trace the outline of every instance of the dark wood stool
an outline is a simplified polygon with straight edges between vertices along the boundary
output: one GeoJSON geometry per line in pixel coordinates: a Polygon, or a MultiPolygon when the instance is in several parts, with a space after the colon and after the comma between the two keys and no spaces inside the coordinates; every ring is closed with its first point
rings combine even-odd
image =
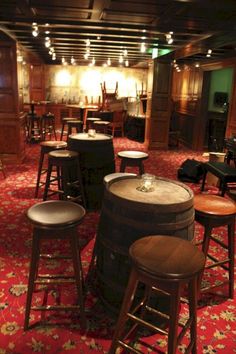
{"type": "Polygon", "coordinates": [[[109,121],[97,120],[99,121],[94,121],[93,124],[94,129],[98,132],[104,133],[105,134],[107,133],[107,129],[110,123],[109,121]]]}
{"type": "Polygon", "coordinates": [[[27,216],[33,226],[33,231],[32,250],[29,274],[24,326],[24,331],[29,328],[30,310],[47,311],[64,311],[68,310],[72,311],[79,310],[80,312],[82,326],[86,327],[86,322],[83,297],[83,282],[82,269],[78,241],[78,233],[77,228],[83,219],[85,212],[83,207],[75,203],[64,201],[49,201],[36,204],[28,209],[27,216]],[[42,306],[32,306],[32,301],[33,293],[36,289],[37,285],[42,286],[59,285],[64,283],[75,283],[78,296],[78,305],[63,305],[59,303],[55,305],[48,305],[46,300],[42,306]],[[40,258],[53,259],[72,259],[74,274],[39,274],[38,270],[39,266],[40,258]],[[56,241],[59,239],[68,240],[70,244],[71,255],[58,255],[54,256],[50,254],[41,254],[40,250],[41,242],[46,239],[52,239],[56,241]]]}
{"type": "Polygon", "coordinates": [[[48,153],[48,169],[43,198],[43,200],[47,200],[48,197],[58,193],[59,199],[63,199],[80,202],[86,207],[85,197],[80,168],[79,159],[79,155],[76,151],[62,150],[56,150],[48,153]],[[58,189],[51,189],[50,187],[54,185],[56,181],[58,189]],[[57,172],[57,176],[52,176],[53,169],[56,169],[57,172]]]}
{"type": "Polygon", "coordinates": [[[52,132],[54,135],[55,140],[57,140],[57,138],[55,128],[55,118],[54,114],[50,113],[48,113],[43,115],[42,114],[41,123],[41,128],[42,136],[42,140],[46,140],[46,137],[48,134],[51,140],[52,132]]]}
{"type": "Polygon", "coordinates": [[[67,145],[67,143],[62,141],[44,141],[40,143],[41,148],[39,162],[37,178],[35,193],[35,197],[36,199],[38,195],[38,191],[41,186],[45,185],[45,182],[41,182],[41,176],[47,172],[47,168],[45,168],[43,167],[44,159],[45,155],[54,150],[65,149],[66,149],[67,145]]]}
{"type": "Polygon", "coordinates": [[[69,137],[73,132],[73,129],[77,130],[76,131],[76,133],[80,133],[83,132],[83,122],[80,120],[74,119],[72,120],[68,120],[67,123],[68,129],[67,138],[67,142],[69,137]]]}
{"type": "Polygon", "coordinates": [[[220,185],[219,189],[221,190],[221,196],[225,196],[224,195],[227,189],[227,184],[230,183],[235,183],[236,181],[236,168],[228,165],[227,163],[221,162],[208,162],[202,164],[204,169],[203,179],[202,182],[201,191],[205,191],[204,190],[206,179],[207,172],[211,172],[214,176],[218,177],[220,181],[220,185]]]}
{"type": "Polygon", "coordinates": [[[29,142],[33,141],[37,141],[41,139],[42,138],[41,123],[41,117],[35,114],[28,114],[27,117],[27,132],[28,130],[27,137],[27,141],[29,142]]]}
{"type": "Polygon", "coordinates": [[[109,354],[115,353],[116,348],[120,346],[135,353],[143,353],[127,344],[128,339],[138,325],[144,326],[154,331],[168,336],[168,354],[174,354],[187,329],[190,329],[190,342],[187,348],[187,352],[197,353],[197,347],[196,343],[197,337],[196,331],[197,317],[196,311],[197,307],[198,281],[200,275],[204,268],[205,260],[204,254],[195,246],[190,242],[177,237],[156,235],[142,238],[134,242],[129,249],[129,253],[132,267],[122,306],[118,320],[109,354]],[[153,308],[153,305],[149,305],[150,296],[150,292],[164,295],[168,296],[170,301],[170,307],[169,314],[164,313],[160,310],[153,308]],[[180,325],[179,320],[179,315],[182,289],[186,291],[189,310],[189,318],[185,324],[180,325]],[[146,313],[151,313],[156,315],[160,319],[167,322],[168,326],[167,330],[159,327],[151,323],[145,317],[146,313]],[[134,302],[139,282],[145,285],[145,290],[143,299],[134,307],[132,306],[134,302]],[[135,323],[128,332],[124,333],[125,324],[128,319],[135,323]],[[182,327],[181,331],[178,335],[178,326],[182,327]]]}
{"type": "Polygon", "coordinates": [[[86,127],[87,131],[89,129],[95,129],[94,124],[94,123],[99,121],[102,119],[94,117],[90,117],[86,119],[86,127]]]}
{"type": "Polygon", "coordinates": [[[139,168],[139,174],[141,175],[145,173],[144,168],[143,161],[147,159],[149,157],[147,153],[139,151],[120,151],[122,152],[118,152],[118,157],[121,158],[120,172],[125,172],[126,167],[129,166],[134,166],[139,168]]]}
{"type": "MultiPolygon", "coordinates": [[[[234,243],[235,221],[236,206],[234,202],[221,196],[201,194],[197,194],[194,198],[195,220],[205,227],[203,241],[199,243],[202,244],[202,250],[206,257],[207,257],[214,262],[204,268],[208,269],[216,267],[221,267],[229,272],[229,279],[224,282],[229,284],[229,297],[233,299],[234,293],[234,243]],[[228,256],[223,259],[217,259],[209,253],[209,245],[211,240],[222,247],[225,250],[227,250],[228,256]],[[228,238],[227,244],[216,238],[212,234],[212,229],[221,226],[227,226],[228,232],[227,234],[228,238]]],[[[201,289],[201,293],[207,291],[213,286],[211,286],[201,289]]],[[[212,287],[220,285],[219,283],[212,287]]]]}
{"type": "Polygon", "coordinates": [[[77,118],[69,117],[63,117],[62,120],[62,127],[61,131],[60,140],[64,139],[63,138],[65,128],[67,125],[67,123],[68,121],[77,120],[77,118]]]}

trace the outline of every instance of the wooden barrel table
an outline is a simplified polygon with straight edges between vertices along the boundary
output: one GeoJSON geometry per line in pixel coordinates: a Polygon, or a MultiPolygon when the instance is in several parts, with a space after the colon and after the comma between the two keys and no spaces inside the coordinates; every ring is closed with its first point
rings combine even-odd
{"type": "Polygon", "coordinates": [[[127,283],[130,269],[130,264],[128,254],[129,247],[136,240],[145,236],[154,235],[167,235],[179,237],[191,241],[194,239],[194,219],[193,192],[189,187],[182,183],[164,178],[156,177],[153,191],[149,192],[142,192],[137,189],[140,184],[140,177],[134,176],[125,176],[112,179],[106,185],[98,228],[95,247],[96,257],[96,269],[98,281],[99,295],[110,309],[116,311],[120,307],[127,283]]]}
{"type": "Polygon", "coordinates": [[[70,135],[68,141],[68,149],[73,150],[79,153],[79,158],[82,177],[84,188],[87,207],[90,210],[96,210],[101,208],[104,190],[103,178],[107,175],[115,172],[115,160],[113,142],[112,136],[105,134],[96,133],[96,134],[93,138],[86,133],[80,133],[78,134],[70,135]]]}

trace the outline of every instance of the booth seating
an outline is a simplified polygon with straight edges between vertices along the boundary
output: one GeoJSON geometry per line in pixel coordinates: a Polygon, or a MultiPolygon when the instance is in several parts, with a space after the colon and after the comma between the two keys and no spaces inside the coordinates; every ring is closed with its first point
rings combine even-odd
{"type": "Polygon", "coordinates": [[[48,166],[47,175],[43,197],[43,200],[47,200],[47,198],[56,194],[59,196],[59,199],[74,201],[81,203],[86,207],[86,203],[80,168],[79,158],[79,154],[77,152],[68,150],[57,150],[49,152],[48,157],[48,166]],[[52,171],[54,170],[58,171],[56,176],[52,176],[52,171]],[[57,189],[55,184],[57,183],[57,189]]]}
{"type": "Polygon", "coordinates": [[[78,240],[78,226],[82,221],[85,215],[85,211],[83,207],[75,203],[64,201],[49,201],[36,204],[29,208],[27,212],[27,216],[33,227],[32,251],[30,264],[26,305],[25,313],[24,330],[29,329],[30,314],[31,310],[40,311],[45,313],[45,311],[60,311],[59,316],[65,311],[79,311],[80,315],[80,322],[82,327],[86,328],[86,322],[83,297],[83,281],[82,268],[78,240]],[[60,291],[59,286],[65,283],[68,285],[75,283],[78,297],[78,304],[74,304],[66,305],[60,302],[60,296],[55,297],[57,300],[55,305],[48,304],[48,289],[54,287],[56,292],[60,291]],[[55,259],[59,260],[68,259],[72,259],[73,274],[69,273],[65,274],[41,274],[39,264],[42,259],[50,261],[55,259]],[[70,248],[70,255],[65,255],[57,254],[55,255],[42,253],[42,242],[45,240],[52,240],[57,246],[57,240],[63,240],[64,243],[69,242],[70,248]],[[39,290],[44,291],[43,305],[39,305],[38,301],[39,297],[39,290]],[[37,292],[38,299],[36,305],[32,306],[32,302],[33,294],[37,292]]]}
{"type": "MultiPolygon", "coordinates": [[[[204,254],[195,246],[190,242],[177,237],[156,235],[142,238],[134,242],[129,249],[129,253],[132,267],[128,283],[116,327],[111,347],[108,353],[115,354],[118,347],[121,347],[129,352],[138,353],[144,353],[135,347],[131,346],[130,337],[134,343],[133,333],[138,325],[145,327],[153,332],[168,336],[168,354],[173,354],[177,352],[177,347],[188,329],[190,330],[190,338],[186,353],[197,353],[197,335],[196,331],[197,323],[197,309],[198,283],[200,275],[204,268],[205,260],[204,254]],[[156,295],[158,304],[158,296],[165,296],[169,298],[170,305],[168,314],[159,309],[149,301],[152,293],[156,295]],[[189,318],[184,324],[179,322],[179,315],[181,300],[185,288],[189,311],[189,318]],[[141,291],[139,282],[144,284],[143,296],[139,295],[141,291]],[[126,325],[128,321],[133,324],[128,331],[126,325]],[[153,323],[150,319],[150,314],[158,320],[153,323]],[[178,332],[179,325],[183,328],[178,332]],[[139,296],[142,298],[137,302],[139,296]],[[159,320],[160,325],[156,325],[159,320]]],[[[158,352],[156,348],[154,352],[158,352]]]]}
{"type": "Polygon", "coordinates": [[[41,180],[42,175],[46,173],[47,172],[47,168],[42,165],[44,165],[44,161],[45,155],[54,150],[66,149],[67,147],[67,143],[62,141],[44,141],[40,143],[41,148],[39,162],[38,169],[36,186],[35,191],[35,198],[37,198],[38,194],[39,188],[46,184],[43,182],[41,180]]]}
{"type": "Polygon", "coordinates": [[[119,152],[118,153],[118,157],[121,159],[120,172],[125,172],[125,170],[127,166],[131,166],[138,167],[139,171],[140,176],[141,175],[145,173],[143,161],[147,159],[149,156],[147,153],[139,151],[121,151],[119,152]]]}
{"type": "Polygon", "coordinates": [[[204,171],[202,182],[201,191],[205,191],[204,190],[206,179],[207,172],[211,173],[215,176],[219,178],[220,182],[219,190],[221,191],[221,196],[224,196],[228,186],[228,183],[235,183],[236,181],[236,168],[229,165],[223,162],[207,162],[202,164],[204,171]]]}
{"type": "MultiPolygon", "coordinates": [[[[212,261],[209,265],[207,264],[205,268],[207,269],[217,267],[221,267],[227,271],[228,271],[228,277],[225,281],[229,286],[229,297],[233,299],[234,293],[234,241],[235,223],[236,205],[233,201],[223,197],[214,195],[198,194],[194,196],[195,220],[205,227],[203,240],[199,243],[202,244],[202,251],[208,259],[212,261]],[[227,236],[227,242],[224,242],[213,235],[213,228],[217,228],[221,226],[226,226],[228,231],[227,236]],[[210,252],[210,245],[211,241],[215,245],[222,248],[222,250],[220,259],[216,259],[210,252]]],[[[208,291],[213,286],[210,286],[200,290],[203,292],[208,291]]],[[[218,281],[216,286],[221,285],[218,281]]]]}

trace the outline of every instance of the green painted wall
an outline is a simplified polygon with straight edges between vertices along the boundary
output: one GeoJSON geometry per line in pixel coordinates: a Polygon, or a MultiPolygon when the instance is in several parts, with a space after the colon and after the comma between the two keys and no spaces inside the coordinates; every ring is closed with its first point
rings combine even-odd
{"type": "Polygon", "coordinates": [[[225,68],[227,69],[216,70],[211,72],[210,89],[209,99],[208,104],[208,110],[211,111],[222,112],[222,108],[218,107],[219,106],[214,105],[214,96],[215,92],[221,92],[228,93],[228,101],[230,101],[231,94],[232,88],[233,72],[233,68],[225,68]]]}

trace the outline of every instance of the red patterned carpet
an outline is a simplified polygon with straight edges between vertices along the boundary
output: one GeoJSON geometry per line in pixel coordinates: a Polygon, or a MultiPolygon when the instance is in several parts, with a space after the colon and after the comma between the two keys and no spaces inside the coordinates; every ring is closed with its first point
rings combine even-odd
{"type": "MultiPolygon", "coordinates": [[[[89,326],[86,332],[81,331],[79,321],[75,313],[62,319],[67,324],[35,327],[25,332],[23,331],[24,313],[31,246],[31,228],[25,216],[26,210],[32,205],[41,200],[42,193],[38,199],[34,199],[34,193],[39,152],[39,145],[27,145],[27,155],[23,164],[6,166],[7,179],[3,179],[0,172],[0,310],[0,354],[57,353],[107,353],[111,342],[115,321],[93,292],[88,292],[86,299],[86,310],[89,326]]],[[[222,353],[227,354],[236,353],[236,307],[235,300],[227,299],[227,287],[218,289],[213,293],[202,296],[198,311],[198,353],[222,353]]],[[[176,180],[178,166],[187,158],[204,159],[200,154],[185,150],[181,151],[171,150],[167,151],[149,151],[149,159],[145,161],[146,172],[176,180]]],[[[94,238],[99,217],[99,212],[88,212],[83,223],[79,227],[83,266],[85,275],[90,261],[94,238]]],[[[137,343],[136,348],[145,353],[158,353],[165,352],[166,340],[160,335],[151,336],[147,334],[142,340],[153,344],[158,349],[151,351],[146,350],[142,345],[137,343]]],[[[126,139],[114,138],[114,144],[116,153],[121,150],[128,149],[144,150],[143,145],[126,139]]],[[[204,283],[218,280],[225,276],[220,269],[204,274],[204,283]]],[[[63,265],[56,261],[43,264],[46,270],[62,270],[63,265]]],[[[65,288],[64,292],[65,300],[73,301],[74,295],[70,288],[65,288]]],[[[214,231],[218,237],[225,239],[225,228],[220,228],[214,231]]],[[[31,312],[31,321],[34,322],[40,318],[40,312],[31,312]]],[[[196,224],[196,239],[202,238],[202,228],[196,224]]],[[[41,294],[37,293],[34,300],[39,304],[42,298],[41,294]]],[[[179,350],[183,353],[187,342],[185,338],[179,350]]],[[[195,193],[199,192],[199,185],[191,184],[195,193]]],[[[181,316],[186,317],[186,310],[184,305],[181,310],[181,316]]],[[[59,318],[50,314],[51,320],[58,322],[59,318]]],[[[56,245],[46,244],[47,248],[53,249],[56,245]]],[[[209,192],[216,193],[218,189],[212,188],[209,192]]],[[[56,294],[52,290],[50,297],[55,298],[56,294]]],[[[116,162],[118,171],[120,162],[118,158],[116,162]]],[[[213,248],[213,252],[218,253],[217,248],[213,248]]],[[[62,243],[61,248],[66,248],[62,243]]]]}

